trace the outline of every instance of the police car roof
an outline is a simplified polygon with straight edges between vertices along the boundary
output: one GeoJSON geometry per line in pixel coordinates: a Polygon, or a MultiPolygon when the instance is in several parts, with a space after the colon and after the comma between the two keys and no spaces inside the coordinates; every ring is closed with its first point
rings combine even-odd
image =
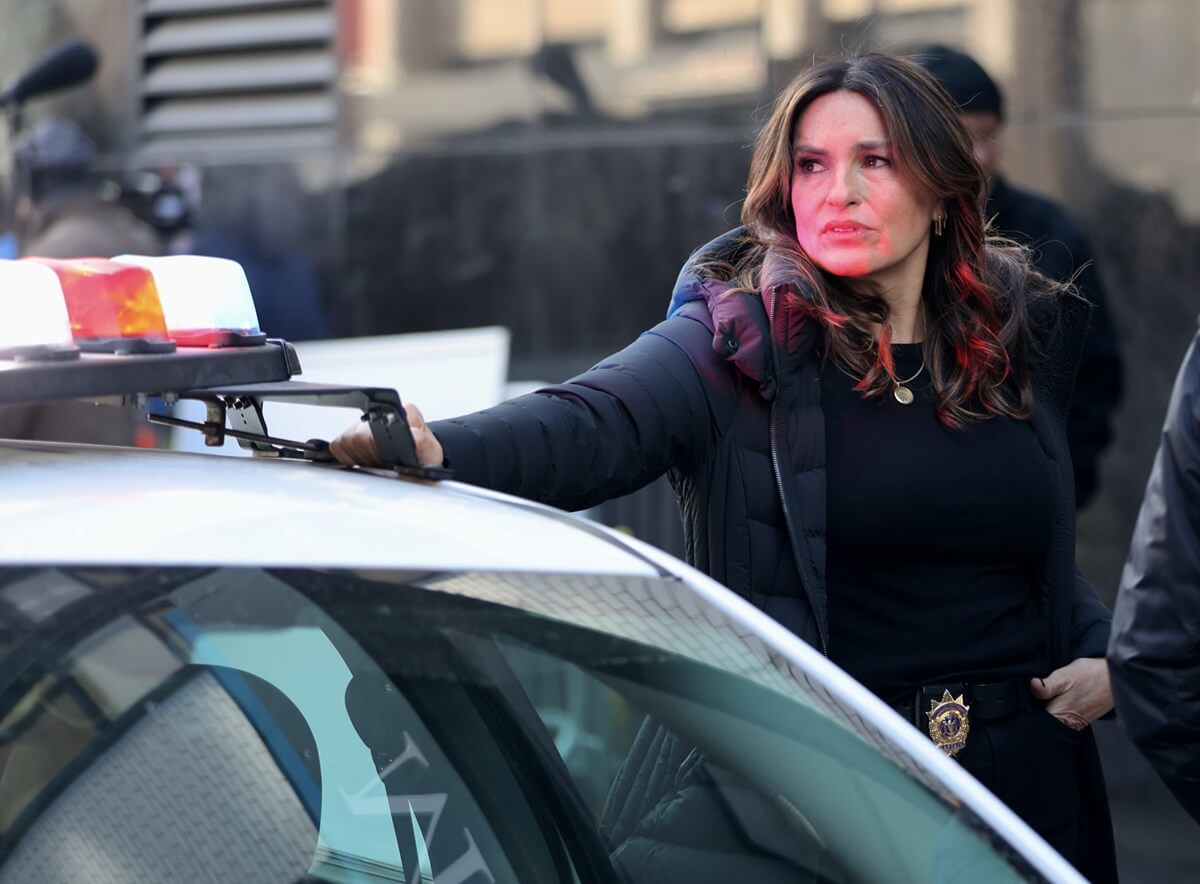
{"type": "Polygon", "coordinates": [[[0,523],[0,564],[157,564],[533,571],[654,576],[664,573],[605,529],[544,507],[452,482],[430,483],[305,462],[81,445],[4,441],[0,443],[0,523]]]}

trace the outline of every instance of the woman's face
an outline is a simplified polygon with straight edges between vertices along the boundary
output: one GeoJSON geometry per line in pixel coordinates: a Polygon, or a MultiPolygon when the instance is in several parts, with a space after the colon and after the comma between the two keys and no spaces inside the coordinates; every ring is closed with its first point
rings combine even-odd
{"type": "Polygon", "coordinates": [[[886,293],[900,285],[921,288],[933,219],[940,210],[937,200],[901,175],[880,114],[869,100],[854,92],[838,91],[819,97],[804,111],[793,132],[794,161],[790,194],[798,243],[815,264],[829,273],[845,278],[874,282],[886,293]]]}

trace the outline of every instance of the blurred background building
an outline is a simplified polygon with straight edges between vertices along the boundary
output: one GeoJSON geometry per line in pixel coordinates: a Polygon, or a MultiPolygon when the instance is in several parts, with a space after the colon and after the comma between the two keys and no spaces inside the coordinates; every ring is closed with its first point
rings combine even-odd
{"type": "MultiPolygon", "coordinates": [[[[967,50],[999,80],[1009,102],[1005,166],[1011,180],[1060,199],[1094,241],[1125,358],[1127,392],[1096,499],[1081,515],[1080,558],[1085,571],[1111,602],[1148,471],[1175,369],[1196,326],[1200,290],[1200,2],[1185,0],[44,0],[0,0],[3,76],[13,75],[62,38],[84,35],[100,49],[102,68],[90,85],[31,107],[30,117],[56,113],[79,121],[103,146],[105,166],[175,248],[220,240],[279,281],[283,311],[293,288],[319,299],[323,334],[356,336],[500,324],[512,330],[511,378],[562,379],[623,344],[663,316],[676,270],[693,248],[737,222],[751,139],[774,93],[807,61],[857,49],[903,50],[935,40],[967,50]]],[[[1126,881],[1183,880],[1200,870],[1200,841],[1112,726],[1101,726],[1126,881]]],[[[612,511],[670,548],[675,519],[661,492],[612,511]]]]}

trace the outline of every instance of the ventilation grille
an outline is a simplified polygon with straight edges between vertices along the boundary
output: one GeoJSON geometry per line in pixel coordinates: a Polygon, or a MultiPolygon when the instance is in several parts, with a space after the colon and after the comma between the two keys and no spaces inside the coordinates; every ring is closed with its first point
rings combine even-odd
{"type": "Polygon", "coordinates": [[[333,146],[337,136],[337,98],[336,19],[333,0],[145,0],[142,9],[139,154],[170,159],[202,160],[207,157],[333,146]]]}

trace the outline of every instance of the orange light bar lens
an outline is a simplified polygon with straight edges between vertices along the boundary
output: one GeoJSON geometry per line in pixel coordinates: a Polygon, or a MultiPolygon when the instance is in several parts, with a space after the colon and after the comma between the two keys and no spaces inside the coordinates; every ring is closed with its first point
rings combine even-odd
{"type": "Polygon", "coordinates": [[[25,260],[46,265],[55,271],[61,284],[72,331],[76,341],[126,339],[139,338],[166,341],[167,330],[159,297],[152,274],[146,269],[99,258],[64,259],[30,258],[25,260]]]}

